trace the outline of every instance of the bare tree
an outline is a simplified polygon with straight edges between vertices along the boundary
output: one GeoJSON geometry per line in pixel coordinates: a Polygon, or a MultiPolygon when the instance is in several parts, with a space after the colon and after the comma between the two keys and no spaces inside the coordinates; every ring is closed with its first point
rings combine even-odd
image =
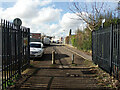
{"type": "Polygon", "coordinates": [[[92,31],[95,30],[96,27],[101,24],[103,18],[102,17],[103,13],[105,15],[110,8],[108,7],[110,6],[106,6],[107,8],[108,9],[104,8],[103,8],[106,4],[103,2],[92,2],[88,4],[89,3],[77,2],[73,2],[70,8],[68,8],[80,18],[77,20],[83,20],[86,24],[87,22],[87,27],[90,28],[88,29],[92,31]]]}

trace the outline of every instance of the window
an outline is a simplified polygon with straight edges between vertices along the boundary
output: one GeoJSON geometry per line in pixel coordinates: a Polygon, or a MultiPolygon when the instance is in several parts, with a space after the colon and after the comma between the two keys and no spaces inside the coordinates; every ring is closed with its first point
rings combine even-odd
{"type": "Polygon", "coordinates": [[[41,48],[41,44],[30,44],[30,47],[39,48],[41,48]]]}

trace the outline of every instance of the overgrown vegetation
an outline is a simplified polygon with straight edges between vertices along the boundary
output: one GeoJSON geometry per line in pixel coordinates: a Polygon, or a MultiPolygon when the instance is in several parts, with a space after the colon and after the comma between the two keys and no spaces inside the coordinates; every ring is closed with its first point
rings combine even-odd
{"type": "Polygon", "coordinates": [[[11,77],[13,78],[7,81],[4,80],[6,79],[2,80],[6,83],[3,83],[3,90],[6,90],[6,87],[10,86],[8,87],[15,85],[16,83],[16,82],[20,76],[17,74],[13,77],[11,77]]]}
{"type": "MultiPolygon", "coordinates": [[[[119,8],[116,7],[116,9],[111,11],[108,7],[107,3],[101,2],[102,3],[94,2],[90,3],[92,4],[85,3],[84,2],[84,7],[80,7],[83,5],[83,3],[77,2],[73,2],[73,3],[70,8],[71,11],[79,17],[77,18],[72,18],[76,20],[76,19],[84,22],[85,24],[86,22],[86,27],[83,31],[79,29],[78,28],[75,35],[70,35],[66,37],[66,44],[73,44],[71,45],[78,48],[76,49],[79,49],[85,51],[91,51],[92,49],[92,35],[91,37],[92,32],[90,31],[101,29],[102,27],[106,28],[111,26],[111,24],[116,24],[120,21],[117,16],[116,18],[119,8]],[[88,9],[91,7],[91,10],[88,9]],[[101,23],[104,22],[104,24],[101,23]]],[[[71,29],[70,32],[68,33],[71,33],[71,29]]]]}
{"type": "MultiPolygon", "coordinates": [[[[112,23],[116,24],[117,23],[119,19],[115,16],[117,16],[117,10],[118,10],[120,9],[116,9],[112,11],[111,11],[107,4],[103,2],[99,3],[95,2],[91,3],[92,4],[85,3],[84,2],[84,7],[80,7],[83,5],[83,3],[77,2],[73,2],[73,3],[70,8],[71,11],[79,17],[76,19],[81,20],[87,24],[85,29],[83,31],[79,29],[77,29],[77,31],[75,35],[70,35],[66,38],[66,42],[68,42],[65,44],[71,44],[75,47],[76,47],[81,50],[86,51],[91,51],[92,47],[92,38],[91,34],[92,32],[90,31],[101,29],[102,27],[102,25],[103,25],[104,28],[109,27],[111,26],[111,22],[112,23]],[[103,21],[104,20],[105,20],[104,24],[102,24],[103,21]],[[91,10],[89,10],[89,7],[91,7],[91,10]],[[107,8],[102,8],[105,7],[107,8]]],[[[71,34],[71,31],[70,32],[71,34]]]]}
{"type": "MultiPolygon", "coordinates": [[[[77,49],[89,52],[90,51],[92,50],[92,32],[87,28],[85,28],[84,31],[83,31],[79,29],[78,28],[75,35],[72,35],[66,38],[67,44],[69,44],[69,40],[71,40],[71,42],[72,46],[77,47],[77,49]]],[[[112,23],[116,24],[118,22],[118,18],[112,17],[112,13],[107,13],[107,15],[103,16],[101,15],[99,18],[99,19],[104,18],[105,18],[106,22],[104,24],[104,28],[109,27],[111,26],[111,22],[112,23]]],[[[100,29],[101,23],[94,29],[96,30],[100,29]]]]}
{"type": "Polygon", "coordinates": [[[71,36],[71,42],[74,47],[76,47],[81,50],[85,50],[86,51],[91,50],[92,46],[91,48],[91,33],[87,28],[83,31],[82,31],[78,29],[76,33],[76,35],[71,36]]]}

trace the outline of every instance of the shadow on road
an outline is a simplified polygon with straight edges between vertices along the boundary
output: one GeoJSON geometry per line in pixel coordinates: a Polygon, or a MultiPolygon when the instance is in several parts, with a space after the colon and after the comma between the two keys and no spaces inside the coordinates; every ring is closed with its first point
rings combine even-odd
{"type": "MultiPolygon", "coordinates": [[[[51,61],[52,59],[52,54],[51,53],[49,54],[45,54],[40,58],[31,58],[35,61],[51,61]]],[[[55,54],[55,60],[62,59],[68,57],[70,57],[66,54],[55,54]]]]}
{"type": "Polygon", "coordinates": [[[45,45],[44,48],[57,46],[65,46],[61,44],[51,44],[49,45],[45,45]]]}

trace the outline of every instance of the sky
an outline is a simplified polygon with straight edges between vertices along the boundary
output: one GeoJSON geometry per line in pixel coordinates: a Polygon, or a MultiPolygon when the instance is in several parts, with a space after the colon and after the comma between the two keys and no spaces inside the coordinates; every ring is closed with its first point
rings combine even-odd
{"type": "MultiPolygon", "coordinates": [[[[0,0],[0,19],[5,19],[10,21],[12,23],[15,18],[20,18],[22,21],[22,26],[24,26],[28,28],[30,28],[30,32],[33,33],[41,33],[46,35],[53,36],[57,37],[66,36],[69,34],[69,30],[72,29],[72,32],[75,33],[76,29],[80,28],[82,30],[85,26],[86,24],[81,20],[77,20],[72,18],[78,18],[75,14],[71,12],[69,8],[71,7],[71,3],[74,1],[76,1],[80,3],[85,3],[89,4],[95,1],[96,0],[0,0]]],[[[98,2],[105,2],[111,9],[111,10],[116,8],[117,6],[117,2],[120,0],[109,0],[106,2],[106,0],[98,0],[98,2]]],[[[86,12],[84,11],[83,11],[84,13],[86,12]]]]}

